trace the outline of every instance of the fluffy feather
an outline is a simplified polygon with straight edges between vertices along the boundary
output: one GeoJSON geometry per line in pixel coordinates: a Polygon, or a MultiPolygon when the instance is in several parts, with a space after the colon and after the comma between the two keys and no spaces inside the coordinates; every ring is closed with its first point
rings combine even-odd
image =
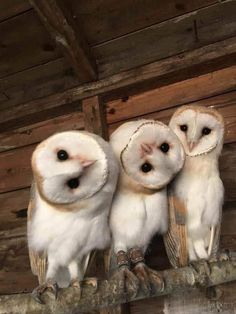
{"type": "MultiPolygon", "coordinates": [[[[170,126],[182,142],[186,153],[186,159],[185,164],[182,170],[177,176],[171,186],[170,193],[184,203],[186,210],[187,243],[189,260],[205,259],[209,258],[210,252],[209,247],[212,227],[216,228],[220,224],[222,207],[224,190],[222,182],[220,178],[218,166],[218,160],[223,144],[224,127],[223,118],[215,110],[202,107],[192,106],[184,106],[178,110],[171,119],[170,126]],[[187,130],[183,129],[183,125],[187,126],[187,130]]],[[[212,239],[215,243],[219,243],[218,239],[212,239]]]]}
{"type": "Polygon", "coordinates": [[[34,207],[28,218],[28,242],[30,251],[38,253],[42,252],[46,254],[48,262],[46,273],[46,279],[56,279],[63,269],[70,274],[71,279],[81,280],[84,275],[86,260],[89,253],[94,249],[103,249],[109,245],[110,235],[108,224],[108,215],[118,175],[118,165],[109,144],[97,136],[85,132],[71,131],[56,134],[43,142],[36,148],[32,158],[32,164],[35,182],[34,207]],[[57,151],[64,149],[70,157],[62,161],[57,159],[57,151]],[[68,187],[68,180],[79,178],[79,184],[77,188],[68,187]]]}
{"type": "Polygon", "coordinates": [[[156,232],[163,233],[167,231],[167,203],[166,186],[173,177],[182,167],[184,160],[184,151],[178,139],[168,127],[161,123],[149,120],[141,120],[125,123],[112,134],[111,139],[111,144],[120,163],[120,175],[117,190],[112,205],[110,220],[110,224],[112,232],[114,248],[116,253],[121,250],[126,251],[137,246],[144,252],[153,236],[156,232]],[[142,165],[147,162],[151,164],[153,169],[146,173],[141,171],[142,165]],[[168,153],[163,152],[160,148],[163,143],[168,143],[169,147],[168,153]]]}

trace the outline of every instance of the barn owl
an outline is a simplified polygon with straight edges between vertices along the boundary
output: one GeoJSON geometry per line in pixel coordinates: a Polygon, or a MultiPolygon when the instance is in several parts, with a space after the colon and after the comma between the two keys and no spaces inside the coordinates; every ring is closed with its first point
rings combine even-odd
{"type": "Polygon", "coordinates": [[[184,151],[178,137],[171,131],[169,127],[160,122],[149,120],[139,120],[126,123],[119,127],[111,136],[110,142],[117,157],[120,163],[120,174],[117,189],[113,199],[110,217],[110,226],[112,234],[113,247],[117,260],[118,268],[114,275],[125,282],[126,288],[130,293],[135,295],[140,284],[145,293],[149,293],[153,280],[162,290],[163,286],[163,281],[157,272],[147,267],[144,262],[144,255],[150,241],[155,233],[163,233],[167,231],[168,224],[167,213],[167,199],[166,186],[182,167],[184,162],[184,151]],[[133,266],[133,272],[131,271],[130,264],[133,266]]]}
{"type": "Polygon", "coordinates": [[[80,294],[80,282],[83,278],[88,261],[88,256],[93,249],[104,249],[110,242],[110,233],[108,223],[109,211],[118,176],[119,167],[110,145],[98,136],[86,132],[74,131],[68,131],[53,135],[38,145],[32,155],[32,165],[34,180],[31,198],[28,210],[28,242],[31,267],[34,274],[38,276],[40,285],[31,293],[38,302],[42,302],[41,295],[47,288],[51,288],[56,295],[59,286],[65,285],[66,275],[69,277],[68,284],[77,288],[80,294]]]}
{"type": "Polygon", "coordinates": [[[186,155],[185,165],[172,184],[170,190],[170,227],[168,232],[165,237],[165,242],[168,254],[171,262],[174,267],[184,266],[191,262],[201,259],[209,259],[209,257],[214,257],[217,252],[219,243],[221,215],[224,189],[219,174],[218,163],[218,159],[222,149],[224,133],[224,122],[222,117],[216,110],[209,108],[197,106],[183,106],[178,109],[171,118],[169,125],[182,142],[186,155]]]}

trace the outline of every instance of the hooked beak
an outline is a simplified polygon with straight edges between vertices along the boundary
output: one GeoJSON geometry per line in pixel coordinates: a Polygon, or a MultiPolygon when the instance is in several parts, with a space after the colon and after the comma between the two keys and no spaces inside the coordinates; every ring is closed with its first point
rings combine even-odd
{"type": "Polygon", "coordinates": [[[195,148],[196,144],[194,141],[189,141],[187,144],[190,152],[195,148]]]}
{"type": "Polygon", "coordinates": [[[80,158],[80,162],[83,167],[86,168],[90,166],[96,162],[96,160],[81,160],[80,158]]]}

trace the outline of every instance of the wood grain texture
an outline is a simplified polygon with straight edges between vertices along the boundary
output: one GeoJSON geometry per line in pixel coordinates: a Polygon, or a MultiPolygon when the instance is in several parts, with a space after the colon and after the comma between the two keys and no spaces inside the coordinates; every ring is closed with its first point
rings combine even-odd
{"type": "Polygon", "coordinates": [[[79,84],[79,82],[76,77],[72,69],[64,57],[46,63],[41,65],[35,66],[26,70],[18,72],[4,78],[0,79],[0,91],[4,92],[6,98],[4,102],[0,103],[0,110],[8,109],[9,110],[14,106],[20,103],[26,102],[36,98],[44,97],[48,95],[63,91],[67,89],[71,88],[79,84]]]}
{"type": "Polygon", "coordinates": [[[172,295],[160,298],[154,298],[135,302],[131,302],[131,314],[141,314],[145,313],[152,314],[196,314],[202,313],[207,314],[214,314],[218,313],[225,314],[236,314],[236,303],[235,296],[236,282],[222,285],[217,288],[217,292],[219,297],[214,300],[214,298],[211,299],[206,297],[206,293],[207,292],[195,289],[186,291],[177,291],[172,295]]]}
{"type": "MultiPolygon", "coordinates": [[[[225,124],[226,124],[225,143],[230,143],[235,142],[236,134],[236,91],[232,91],[224,94],[189,103],[187,104],[203,106],[212,107],[216,109],[224,116],[225,124]]],[[[134,118],[141,118],[159,120],[164,123],[168,124],[171,117],[177,108],[178,107],[174,107],[169,109],[165,109],[158,111],[153,112],[136,117],[134,117],[124,120],[127,121],[131,120],[134,118]]],[[[110,134],[120,125],[125,121],[123,120],[118,122],[110,124],[109,129],[110,134]]],[[[143,112],[148,112],[148,106],[143,106],[143,112]]],[[[144,97],[143,103],[148,103],[148,96],[146,100],[144,97]]],[[[132,110],[135,108],[129,108],[132,110]]]]}
{"type": "Polygon", "coordinates": [[[83,101],[83,112],[84,128],[89,132],[91,132],[101,136],[102,137],[106,140],[108,140],[108,127],[106,121],[106,116],[105,107],[101,100],[98,96],[94,96],[83,101]]]}
{"type": "Polygon", "coordinates": [[[149,113],[172,107],[190,103],[196,101],[197,99],[208,98],[211,96],[217,95],[236,88],[236,65],[231,67],[200,76],[195,78],[179,82],[166,86],[165,86],[139,94],[130,97],[126,100],[119,99],[108,103],[107,110],[107,119],[109,124],[114,122],[121,121],[131,118],[137,117],[149,113]]]}
{"type": "Polygon", "coordinates": [[[53,39],[60,47],[64,53],[69,59],[78,77],[81,82],[85,82],[97,79],[97,72],[95,60],[93,60],[90,50],[83,36],[81,31],[75,29],[73,17],[70,14],[61,1],[53,0],[48,1],[44,0],[39,1],[37,0],[30,0],[30,2],[38,14],[43,23],[51,35],[53,39]]]}
{"type": "Polygon", "coordinates": [[[91,49],[98,62],[100,77],[104,77],[142,65],[144,62],[148,63],[175,55],[193,49],[231,37],[236,35],[236,22],[234,13],[236,9],[236,4],[234,0],[230,0],[218,3],[169,20],[158,24],[156,24],[113,40],[96,45],[91,49]]]}
{"type": "MultiPolygon", "coordinates": [[[[138,87],[142,82],[142,86],[148,83],[150,90],[150,80],[155,82],[155,86],[165,85],[169,82],[181,80],[198,75],[201,73],[206,73],[209,69],[209,65],[213,65],[220,69],[225,63],[221,61],[224,57],[228,60],[234,60],[235,65],[235,58],[232,58],[232,53],[236,55],[236,37],[231,39],[211,45],[186,53],[135,69],[118,74],[106,79],[87,84],[45,97],[27,102],[8,109],[8,102],[5,103],[5,109],[1,111],[0,118],[0,131],[4,131],[7,129],[14,129],[20,126],[30,124],[31,119],[35,122],[49,118],[47,111],[50,110],[50,117],[54,117],[62,114],[61,107],[64,111],[69,108],[69,104],[94,95],[113,93],[115,91],[125,90],[125,96],[130,95],[131,87],[134,86],[138,87]],[[199,74],[199,66],[201,70],[199,74]]],[[[229,89],[235,77],[233,69],[217,70],[214,74],[220,76],[221,70],[222,74],[232,71],[230,75],[220,82],[222,87],[216,93],[222,93],[225,89],[229,89]]],[[[211,73],[207,77],[211,82],[211,73]]],[[[213,86],[218,86],[217,80],[213,86]]]]}
{"type": "Polygon", "coordinates": [[[17,72],[25,70],[31,67],[48,62],[61,56],[50,36],[45,31],[34,10],[30,10],[4,22],[0,23],[1,52],[0,65],[0,78],[4,77],[17,72]]]}
{"type": "Polygon", "coordinates": [[[134,0],[120,1],[112,0],[108,1],[104,0],[99,1],[95,0],[86,1],[86,0],[79,1],[73,0],[69,0],[67,3],[73,13],[75,20],[85,31],[90,45],[92,45],[107,41],[141,29],[154,24],[174,17],[217,2],[213,0],[197,0],[189,1],[185,0],[179,1],[174,0],[164,1],[148,0],[144,1],[140,0],[134,0]]]}
{"type": "Polygon", "coordinates": [[[53,119],[46,120],[42,122],[37,123],[11,131],[3,133],[0,133],[0,152],[11,150],[16,148],[33,144],[41,141],[55,133],[73,129],[78,130],[84,128],[84,123],[83,116],[82,112],[76,112],[70,114],[61,116],[53,119]]]}
{"type": "Polygon", "coordinates": [[[0,2],[0,22],[9,18],[13,17],[30,9],[31,7],[28,1],[26,0],[3,0],[1,1],[0,2]]]}

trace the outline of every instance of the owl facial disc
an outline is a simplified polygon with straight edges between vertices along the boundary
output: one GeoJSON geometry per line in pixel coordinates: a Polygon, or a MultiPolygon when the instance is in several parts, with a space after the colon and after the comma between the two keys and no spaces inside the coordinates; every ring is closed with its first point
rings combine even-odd
{"type": "Polygon", "coordinates": [[[126,174],[136,182],[144,187],[152,189],[159,189],[167,185],[174,176],[183,166],[185,157],[184,151],[180,142],[175,134],[171,131],[169,127],[160,122],[147,120],[146,121],[138,125],[136,129],[131,136],[127,144],[120,153],[120,158],[121,164],[126,174]]]}
{"type": "Polygon", "coordinates": [[[39,190],[44,198],[53,203],[60,204],[66,204],[75,202],[79,200],[91,197],[101,189],[107,180],[108,174],[108,163],[106,155],[96,138],[84,132],[74,131],[69,131],[56,134],[38,145],[33,155],[32,160],[33,167],[36,171],[36,180],[39,186],[39,190]]]}

